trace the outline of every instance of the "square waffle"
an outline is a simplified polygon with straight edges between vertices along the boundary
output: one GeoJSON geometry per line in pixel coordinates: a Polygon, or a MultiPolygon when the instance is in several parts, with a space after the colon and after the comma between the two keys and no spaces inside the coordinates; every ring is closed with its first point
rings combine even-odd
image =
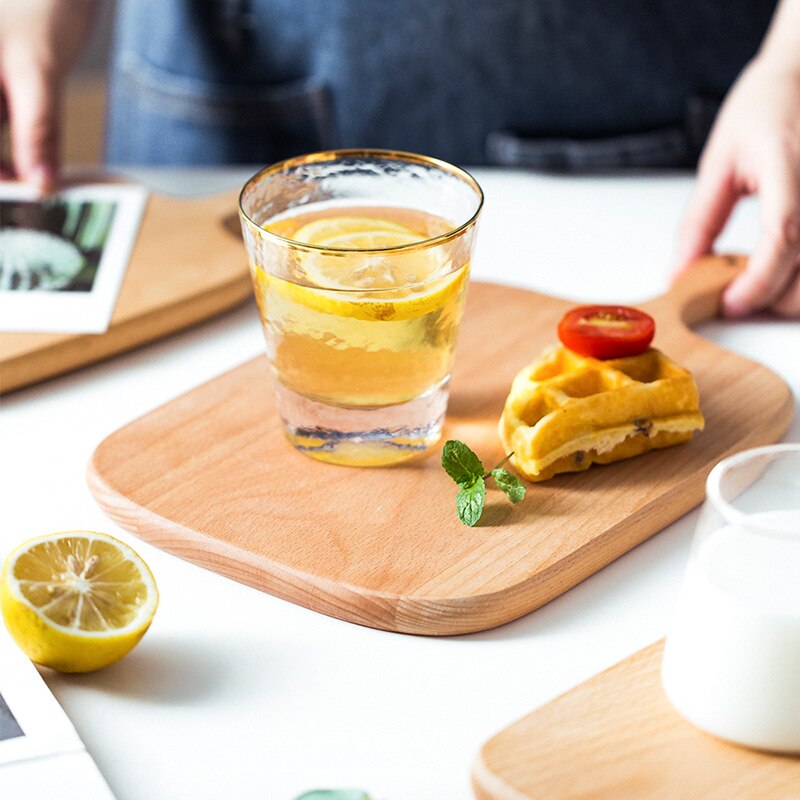
{"type": "Polygon", "coordinates": [[[585,357],[563,347],[556,347],[520,371],[514,380],[499,423],[500,436],[508,452],[513,451],[512,464],[531,481],[545,480],[558,473],[583,471],[594,463],[606,464],[689,440],[694,430],[702,430],[704,426],[696,383],[690,373],[653,348],[637,356],[607,360],[585,357]]]}

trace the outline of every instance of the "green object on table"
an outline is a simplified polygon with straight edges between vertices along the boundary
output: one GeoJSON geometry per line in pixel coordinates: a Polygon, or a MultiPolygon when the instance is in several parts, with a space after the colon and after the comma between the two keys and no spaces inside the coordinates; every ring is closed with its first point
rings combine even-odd
{"type": "Polygon", "coordinates": [[[362,790],[353,789],[329,790],[316,790],[308,792],[296,798],[296,800],[370,800],[368,794],[362,790]]]}

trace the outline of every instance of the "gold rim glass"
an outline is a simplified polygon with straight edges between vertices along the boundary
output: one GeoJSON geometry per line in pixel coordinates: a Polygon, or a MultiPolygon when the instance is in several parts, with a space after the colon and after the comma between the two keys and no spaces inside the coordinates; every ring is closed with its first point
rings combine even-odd
{"type": "Polygon", "coordinates": [[[483,194],[473,177],[459,168],[428,156],[384,150],[337,150],[292,158],[262,169],[245,184],[240,196],[240,217],[277,392],[279,409],[289,441],[302,451],[321,460],[350,465],[385,465],[420,454],[438,440],[447,400],[447,387],[483,194]]]}

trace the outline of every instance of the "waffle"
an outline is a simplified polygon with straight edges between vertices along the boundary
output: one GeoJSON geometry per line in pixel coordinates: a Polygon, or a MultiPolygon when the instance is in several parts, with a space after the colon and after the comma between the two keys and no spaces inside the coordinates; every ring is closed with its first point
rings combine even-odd
{"type": "Polygon", "coordinates": [[[499,423],[499,433],[507,452],[513,451],[512,462],[519,472],[531,481],[543,481],[558,473],[584,471],[593,463],[606,464],[690,440],[694,430],[703,430],[704,420],[699,410],[697,386],[691,374],[653,347],[640,355],[612,360],[599,360],[579,355],[563,347],[556,347],[520,371],[514,380],[499,423]]]}

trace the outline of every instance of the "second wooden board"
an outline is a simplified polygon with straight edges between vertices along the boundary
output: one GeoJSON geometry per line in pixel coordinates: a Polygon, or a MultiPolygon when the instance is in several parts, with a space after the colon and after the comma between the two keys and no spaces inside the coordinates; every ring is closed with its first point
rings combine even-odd
{"type": "Polygon", "coordinates": [[[660,667],[663,645],[659,641],[521,719],[489,740],[482,748],[473,768],[473,784],[478,800],[596,800],[602,798],[622,800],[796,800],[800,797],[800,758],[756,752],[715,739],[686,722],[670,706],[660,685],[660,667]]]}
{"type": "Polygon", "coordinates": [[[0,393],[5,393],[75,369],[150,342],[216,315],[252,297],[252,289],[236,213],[238,193],[226,193],[198,198],[178,198],[154,194],[149,197],[136,241],[109,327],[103,334],[47,333],[0,333],[0,393]]]}
{"type": "MultiPolygon", "coordinates": [[[[714,259],[692,271],[684,282],[667,295],[645,305],[658,322],[655,344],[695,374],[708,427],[688,444],[531,486],[524,502],[512,507],[499,491],[491,490],[481,524],[471,529],[458,522],[454,509],[455,487],[439,465],[440,447],[421,460],[383,469],[343,468],[317,462],[292,449],[285,441],[273,401],[267,358],[256,358],[135,421],[109,437],[97,448],[88,471],[91,490],[103,509],[122,526],[155,545],[222,574],[326,614],[373,627],[419,634],[458,634],[490,628],[530,612],[578,583],[666,526],[703,500],[705,477],[715,462],[733,451],[778,440],[790,422],[794,402],[784,381],[762,366],[718,348],[691,333],[685,325],[715,315],[722,289],[741,265],[734,259],[714,259]]],[[[503,457],[495,426],[515,372],[555,340],[555,325],[569,303],[520,289],[476,283],[471,288],[458,349],[445,436],[465,441],[490,465],[503,457]]]]}

